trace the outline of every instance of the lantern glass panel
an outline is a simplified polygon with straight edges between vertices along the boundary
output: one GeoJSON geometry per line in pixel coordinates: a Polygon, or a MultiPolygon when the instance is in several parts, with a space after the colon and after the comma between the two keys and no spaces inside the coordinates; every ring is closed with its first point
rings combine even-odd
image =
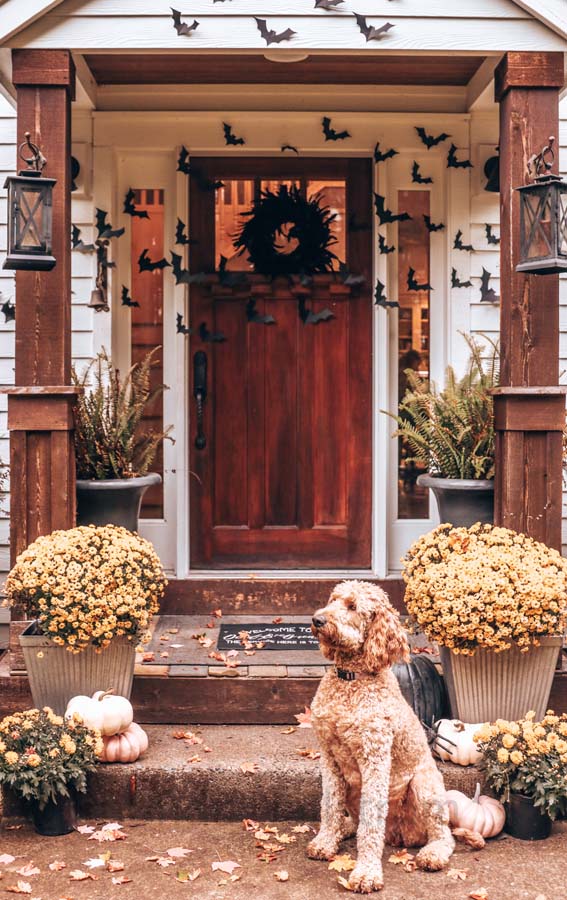
{"type": "Polygon", "coordinates": [[[559,238],[558,242],[559,255],[567,259],[567,189],[559,194],[558,214],[559,222],[559,238]]]}
{"type": "Polygon", "coordinates": [[[28,254],[45,254],[51,252],[51,187],[27,181],[15,183],[14,188],[13,209],[14,245],[20,252],[28,254]]]}
{"type": "Polygon", "coordinates": [[[547,185],[534,192],[525,192],[523,196],[524,206],[524,256],[528,259],[539,259],[554,254],[554,216],[553,191],[547,185]]]}

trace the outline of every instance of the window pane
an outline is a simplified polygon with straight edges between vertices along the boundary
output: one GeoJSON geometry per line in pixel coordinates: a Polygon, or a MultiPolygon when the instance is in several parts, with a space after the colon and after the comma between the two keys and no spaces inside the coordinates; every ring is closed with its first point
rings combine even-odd
{"type": "Polygon", "coordinates": [[[224,186],[215,192],[215,265],[218,270],[220,263],[220,257],[223,256],[228,260],[226,268],[230,270],[251,271],[251,267],[245,254],[237,254],[234,245],[234,240],[239,233],[243,223],[242,214],[249,211],[252,206],[254,198],[254,179],[229,179],[223,178],[224,186]]]}
{"type": "MultiPolygon", "coordinates": [[[[347,216],[346,201],[346,185],[344,180],[314,180],[308,182],[308,200],[319,194],[321,204],[328,207],[335,216],[332,226],[332,232],[337,241],[330,248],[340,261],[347,262],[346,253],[347,216]]],[[[338,263],[335,263],[334,268],[338,269],[338,263]]]]}
{"type": "MultiPolygon", "coordinates": [[[[412,219],[399,223],[398,238],[398,296],[400,307],[398,313],[398,399],[402,398],[408,386],[408,376],[405,370],[415,370],[422,378],[430,378],[430,290],[410,290],[408,286],[408,274],[410,268],[414,270],[413,280],[419,285],[430,284],[430,236],[423,216],[430,214],[430,195],[428,191],[398,191],[398,209],[409,213],[412,219]]],[[[410,460],[411,450],[401,438],[398,443],[398,519],[420,519],[429,517],[429,491],[416,485],[417,476],[425,469],[410,460]]]]}
{"type": "MultiPolygon", "coordinates": [[[[135,191],[136,208],[148,211],[149,218],[133,217],[131,221],[131,297],[139,303],[139,307],[131,307],[131,354],[132,364],[141,360],[152,349],[163,346],[163,270],[147,271],[140,273],[137,261],[144,248],[148,249],[150,257],[155,260],[164,257],[164,190],[140,189],[135,191]]],[[[142,504],[141,518],[163,518],[163,485],[158,485],[147,490],[142,504]]],[[[155,432],[163,431],[163,399],[160,395],[147,409],[143,418],[144,429],[155,432]]],[[[163,383],[163,350],[154,355],[155,366],[152,371],[151,382],[152,389],[163,383]]],[[[163,474],[163,450],[161,446],[150,470],[163,474]]]]}

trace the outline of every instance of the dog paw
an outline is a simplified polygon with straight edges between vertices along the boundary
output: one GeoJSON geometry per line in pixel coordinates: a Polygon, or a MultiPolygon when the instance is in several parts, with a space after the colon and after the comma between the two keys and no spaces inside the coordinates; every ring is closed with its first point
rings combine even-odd
{"type": "Polygon", "coordinates": [[[349,891],[366,894],[381,890],[384,886],[383,875],[381,868],[370,869],[365,867],[360,867],[357,865],[350,875],[348,882],[349,891]]]}
{"type": "Polygon", "coordinates": [[[309,858],[330,861],[336,854],[338,849],[338,845],[334,843],[320,839],[316,837],[307,845],[307,854],[309,858]]]}
{"type": "Polygon", "coordinates": [[[415,861],[419,868],[430,871],[437,871],[446,867],[453,851],[453,847],[448,846],[446,842],[440,840],[434,841],[422,848],[417,855],[415,861]]]}

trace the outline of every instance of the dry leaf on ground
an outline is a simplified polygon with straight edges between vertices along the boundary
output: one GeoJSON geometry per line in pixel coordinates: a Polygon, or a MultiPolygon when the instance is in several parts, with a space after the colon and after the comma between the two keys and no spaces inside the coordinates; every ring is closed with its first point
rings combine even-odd
{"type": "Polygon", "coordinates": [[[321,755],[320,752],[313,748],[300,748],[295,752],[302,757],[307,759],[314,760],[319,759],[321,755]]]}
{"type": "Polygon", "coordinates": [[[339,876],[337,880],[337,881],[344,889],[348,891],[352,891],[353,890],[350,886],[347,879],[341,876],[339,876]]]}
{"type": "Polygon", "coordinates": [[[52,871],[59,871],[65,868],[66,868],[66,863],[62,861],[58,860],[54,860],[53,862],[49,864],[49,869],[52,871]]]}
{"type": "Polygon", "coordinates": [[[75,881],[96,880],[95,876],[88,872],[78,869],[76,870],[72,870],[69,874],[70,880],[75,881]]]}
{"type": "Polygon", "coordinates": [[[311,826],[310,826],[306,824],[302,824],[304,825],[299,825],[293,826],[292,831],[292,832],[297,833],[310,833],[312,830],[311,826]]]}
{"type": "Polygon", "coordinates": [[[188,763],[194,764],[202,762],[202,758],[198,755],[195,755],[188,759],[188,763]]]}
{"type": "Polygon", "coordinates": [[[288,735],[296,732],[296,727],[294,726],[288,726],[287,728],[283,729],[280,733],[283,735],[288,735]]]}
{"type": "Polygon", "coordinates": [[[311,719],[311,711],[309,707],[305,707],[305,711],[294,716],[299,724],[298,728],[312,728],[311,719]]]}
{"type": "Polygon", "coordinates": [[[219,609],[212,610],[211,615],[214,618],[221,618],[222,616],[222,609],[218,608],[219,609]]]}
{"type": "Polygon", "coordinates": [[[201,874],[201,870],[202,869],[198,868],[193,870],[181,870],[177,873],[176,880],[182,883],[195,881],[201,874]]]}
{"type": "Polygon", "coordinates": [[[153,652],[145,652],[142,657],[142,661],[145,662],[153,662],[155,659],[155,653],[153,652]]]}
{"type": "Polygon", "coordinates": [[[29,877],[40,874],[40,869],[31,862],[27,864],[16,870],[16,873],[25,877],[29,877]]]}
{"type": "Polygon", "coordinates": [[[240,765],[241,771],[245,774],[253,774],[257,772],[260,768],[259,764],[255,763],[251,763],[245,762],[240,765]]]}
{"type": "Polygon", "coordinates": [[[329,863],[328,869],[333,871],[342,872],[350,871],[354,869],[356,863],[349,853],[338,855],[329,863]]]}
{"type": "Polygon", "coordinates": [[[32,894],[32,888],[29,882],[22,881],[18,881],[16,885],[9,886],[4,889],[6,892],[20,894],[32,894]]]}
{"type": "Polygon", "coordinates": [[[295,842],[297,838],[289,836],[288,833],[276,834],[276,839],[279,843],[284,844],[289,844],[295,842]]]}
{"type": "Polygon", "coordinates": [[[400,864],[405,866],[408,863],[412,861],[414,857],[407,849],[403,848],[395,852],[388,857],[388,862],[396,865],[400,864]]]}
{"type": "Polygon", "coordinates": [[[3,853],[5,854],[0,855],[0,864],[4,865],[8,865],[15,861],[15,857],[9,854],[3,853]]]}
{"type": "Polygon", "coordinates": [[[472,892],[469,895],[470,900],[489,900],[489,896],[486,888],[482,887],[472,892]]]}
{"type": "Polygon", "coordinates": [[[231,876],[236,868],[241,868],[240,864],[234,861],[227,860],[225,861],[217,861],[212,863],[211,867],[213,871],[220,871],[225,873],[231,876]]]}
{"type": "Polygon", "coordinates": [[[112,885],[119,885],[133,882],[132,879],[126,875],[118,876],[112,878],[112,885]]]}
{"type": "Polygon", "coordinates": [[[273,625],[274,624],[279,624],[283,622],[283,618],[280,616],[276,617],[272,620],[273,625]]]}
{"type": "Polygon", "coordinates": [[[170,848],[166,851],[168,856],[172,858],[183,858],[194,851],[181,847],[173,847],[175,848],[170,848]]]}
{"type": "Polygon", "coordinates": [[[90,869],[99,868],[105,868],[107,860],[102,856],[100,856],[95,858],[91,858],[85,861],[84,861],[83,865],[90,869]]]}
{"type": "Polygon", "coordinates": [[[95,831],[95,827],[87,825],[77,826],[77,832],[81,834],[91,834],[95,831]]]}
{"type": "Polygon", "coordinates": [[[289,874],[287,870],[280,870],[273,873],[277,881],[282,882],[287,882],[289,879],[289,874]]]}
{"type": "Polygon", "coordinates": [[[124,863],[117,860],[109,860],[107,864],[107,870],[112,873],[116,872],[123,871],[125,867],[124,863]]]}
{"type": "Polygon", "coordinates": [[[245,831],[256,831],[259,827],[259,823],[254,820],[250,819],[243,819],[242,822],[245,831]]]}
{"type": "Polygon", "coordinates": [[[462,881],[466,880],[468,872],[468,870],[462,870],[454,868],[450,868],[447,872],[447,876],[453,880],[457,881],[461,880],[462,881]]]}

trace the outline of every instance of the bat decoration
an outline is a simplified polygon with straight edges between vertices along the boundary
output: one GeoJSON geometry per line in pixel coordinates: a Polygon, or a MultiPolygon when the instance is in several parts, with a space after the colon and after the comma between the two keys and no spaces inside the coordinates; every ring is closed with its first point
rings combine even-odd
{"type": "Polygon", "coordinates": [[[378,278],[377,280],[374,294],[375,300],[375,305],[376,305],[385,309],[392,308],[399,308],[399,303],[396,301],[388,301],[385,292],[385,286],[378,278]]]}
{"type": "Polygon", "coordinates": [[[85,244],[80,237],[81,231],[76,225],[72,224],[72,249],[84,253],[90,253],[96,250],[95,244],[85,244]]]}
{"type": "Polygon", "coordinates": [[[463,235],[462,230],[459,229],[455,237],[454,242],[453,249],[463,251],[474,252],[474,247],[470,244],[462,244],[462,237],[463,235]]]}
{"type": "Polygon", "coordinates": [[[129,294],[128,288],[123,285],[121,295],[121,305],[128,307],[141,307],[138,301],[133,300],[129,294]]]}
{"type": "Polygon", "coordinates": [[[391,253],[395,251],[395,246],[391,245],[387,245],[386,241],[383,235],[378,234],[379,248],[379,253],[382,255],[386,255],[391,253]]]}
{"type": "Polygon", "coordinates": [[[404,221],[411,220],[412,217],[407,212],[395,214],[385,207],[385,197],[376,193],[375,192],[374,197],[376,213],[379,219],[380,225],[387,224],[399,221],[404,221]]]}
{"type": "Polygon", "coordinates": [[[196,19],[189,25],[181,21],[181,12],[170,7],[172,16],[174,27],[178,35],[183,36],[188,36],[199,27],[199,23],[196,19]]]}
{"type": "Polygon", "coordinates": [[[258,312],[256,308],[256,301],[254,298],[250,298],[247,302],[246,309],[246,313],[248,322],[259,324],[265,324],[267,325],[276,324],[275,318],[271,315],[263,315],[258,312]]]}
{"type": "Polygon", "coordinates": [[[461,281],[458,276],[456,268],[452,268],[451,277],[451,288],[461,288],[472,287],[472,282],[469,280],[465,281],[461,281]]]}
{"type": "Polygon", "coordinates": [[[415,129],[422,142],[427,148],[429,150],[448,139],[451,135],[446,133],[442,133],[436,136],[429,135],[423,127],[415,127],[415,129]]]}
{"type": "Polygon", "coordinates": [[[492,229],[492,225],[488,224],[485,224],[485,229],[487,241],[489,245],[500,245],[500,237],[494,235],[492,229]]]}
{"type": "Polygon", "coordinates": [[[232,125],[223,122],[223,127],[225,142],[227,146],[240,146],[246,144],[245,140],[241,137],[236,137],[233,132],[232,125]]]}
{"type": "Polygon", "coordinates": [[[387,160],[394,157],[395,155],[399,155],[399,151],[392,148],[383,153],[380,149],[380,142],[377,142],[374,149],[374,160],[376,164],[387,160]]]}
{"type": "Polygon", "coordinates": [[[315,8],[325,9],[323,10],[331,11],[339,5],[345,1],[343,0],[315,0],[315,8]]]}
{"type": "Polygon", "coordinates": [[[412,182],[419,184],[432,184],[434,180],[430,177],[425,177],[421,175],[420,170],[420,164],[416,161],[414,161],[412,169],[412,182]]]}
{"type": "Polygon", "coordinates": [[[267,45],[274,43],[280,43],[284,41],[288,41],[297,33],[289,28],[282,32],[278,33],[274,30],[268,28],[267,20],[259,17],[254,17],[262,38],[265,40],[267,45]]]}
{"type": "Polygon", "coordinates": [[[492,274],[483,267],[481,279],[481,302],[497,303],[500,299],[494,290],[495,289],[489,287],[489,284],[492,274]]]}
{"type": "Polygon", "coordinates": [[[182,257],[171,250],[171,265],[176,285],[182,284],[203,283],[206,279],[206,273],[202,272],[191,274],[189,270],[182,267],[182,257]]]}
{"type": "Polygon", "coordinates": [[[108,214],[106,211],[96,208],[96,226],[99,239],[108,240],[119,237],[124,234],[125,228],[113,229],[111,225],[105,220],[108,214]]]}
{"type": "Polygon", "coordinates": [[[306,307],[306,302],[305,297],[300,297],[298,301],[298,310],[299,316],[303,324],[310,325],[308,324],[316,325],[322,322],[335,318],[334,314],[326,307],[318,313],[315,313],[306,307]]]}
{"type": "Polygon", "coordinates": [[[335,141],[344,140],[351,137],[350,133],[346,130],[338,132],[331,127],[331,118],[326,116],[322,120],[322,126],[324,135],[326,141],[335,141]]]}
{"type": "Polygon", "coordinates": [[[445,226],[442,222],[437,224],[433,223],[429,215],[425,214],[423,216],[428,232],[430,233],[444,230],[445,226]]]}
{"type": "Polygon", "coordinates": [[[178,159],[177,171],[179,171],[185,174],[190,174],[191,170],[190,165],[188,161],[189,157],[189,152],[185,146],[182,146],[178,159]]]}
{"type": "Polygon", "coordinates": [[[124,202],[123,212],[133,217],[144,218],[148,219],[150,218],[147,210],[138,210],[134,202],[135,193],[133,189],[129,189],[125,197],[124,202]]]}
{"type": "Polygon", "coordinates": [[[183,323],[183,315],[177,312],[176,319],[176,332],[179,334],[188,335],[192,334],[192,329],[191,329],[183,323]]]}
{"type": "Polygon", "coordinates": [[[214,181],[209,180],[198,167],[189,163],[189,152],[185,146],[182,146],[178,159],[177,171],[190,176],[194,179],[199,189],[205,191],[217,190],[225,185],[221,180],[214,181]]]}
{"type": "Polygon", "coordinates": [[[387,34],[395,26],[388,22],[378,28],[369,25],[365,16],[359,14],[353,13],[360,31],[364,35],[367,43],[371,40],[379,40],[387,34]]]}
{"type": "Polygon", "coordinates": [[[346,263],[339,261],[339,272],[343,285],[351,287],[357,287],[365,283],[365,276],[351,273],[346,263]]]}
{"type": "Polygon", "coordinates": [[[358,222],[356,218],[356,213],[353,212],[349,217],[347,227],[349,232],[354,233],[362,232],[366,232],[371,230],[371,225],[368,223],[358,222]]]}
{"type": "Polygon", "coordinates": [[[281,152],[283,153],[287,151],[289,151],[299,155],[299,150],[295,146],[288,144],[283,144],[281,148],[281,152]]]}
{"type": "Polygon", "coordinates": [[[456,154],[457,148],[455,144],[451,144],[448,155],[447,160],[447,168],[472,168],[473,166],[469,159],[463,160],[458,160],[456,154]]]}
{"type": "Polygon", "coordinates": [[[419,283],[415,278],[415,270],[410,266],[408,270],[407,281],[407,287],[408,291],[418,292],[425,291],[429,291],[434,290],[428,282],[424,283],[419,283]]]}
{"type": "Polygon", "coordinates": [[[177,221],[175,237],[175,243],[178,245],[193,245],[197,243],[197,241],[189,238],[185,232],[186,226],[184,222],[178,217],[177,221]]]}
{"type": "Polygon", "coordinates": [[[147,247],[145,248],[138,259],[139,271],[140,273],[146,271],[152,272],[154,271],[163,269],[171,265],[164,257],[154,262],[149,256],[147,247]]]}
{"type": "Polygon", "coordinates": [[[199,335],[201,340],[206,343],[219,343],[224,342],[227,340],[225,336],[222,332],[218,332],[214,333],[210,332],[205,322],[202,322],[199,327],[199,335]]]}
{"type": "Polygon", "coordinates": [[[0,309],[4,316],[4,322],[7,323],[15,320],[15,304],[11,303],[9,298],[2,303],[0,309]]]}
{"type": "Polygon", "coordinates": [[[226,266],[228,261],[226,257],[221,254],[220,257],[218,275],[220,284],[229,287],[240,285],[247,281],[246,273],[241,271],[227,271],[226,266]]]}

